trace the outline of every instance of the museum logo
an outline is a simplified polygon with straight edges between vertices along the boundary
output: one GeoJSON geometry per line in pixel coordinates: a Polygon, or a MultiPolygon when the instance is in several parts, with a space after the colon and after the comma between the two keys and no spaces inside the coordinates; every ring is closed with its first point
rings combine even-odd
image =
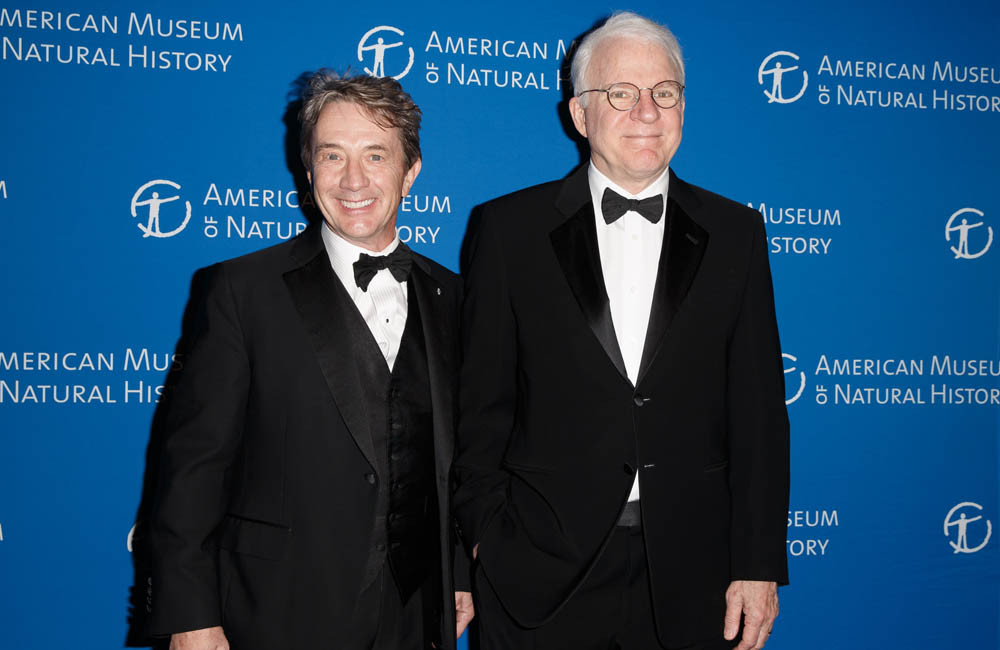
{"type": "Polygon", "coordinates": [[[179,209],[181,204],[170,205],[165,209],[160,209],[165,205],[181,200],[181,196],[172,192],[181,189],[180,185],[168,180],[159,179],[150,181],[141,186],[132,197],[130,206],[132,218],[139,218],[140,213],[144,216],[135,224],[143,233],[143,237],[167,238],[172,237],[184,230],[191,218],[192,209],[190,201],[183,201],[184,210],[179,209]],[[168,228],[175,226],[171,229],[163,230],[164,225],[168,228]]]}
{"type": "Polygon", "coordinates": [[[408,74],[414,62],[414,51],[412,47],[407,47],[400,37],[404,36],[404,32],[396,27],[385,25],[374,27],[364,34],[358,43],[357,52],[357,60],[364,64],[363,70],[370,75],[377,77],[390,76],[398,81],[408,74]],[[371,61],[371,67],[366,66],[367,61],[371,61]],[[389,65],[387,73],[387,59],[389,65]]]}
{"type": "MultiPolygon", "coordinates": [[[[784,369],[784,374],[793,376],[790,378],[786,378],[785,387],[786,385],[786,397],[785,404],[790,405],[798,400],[803,394],[806,384],[806,376],[804,371],[797,370],[795,365],[788,366],[786,365],[784,369]],[[788,395],[789,390],[795,391],[790,398],[788,395]],[[796,379],[796,371],[798,373],[797,382],[796,379]]],[[[782,353],[783,365],[785,360],[789,361],[793,364],[797,363],[797,358],[790,354],[782,353]]]]}
{"type": "Polygon", "coordinates": [[[798,64],[799,56],[789,51],[776,51],[767,56],[758,67],[758,83],[764,87],[763,93],[768,99],[768,103],[775,103],[786,104],[795,102],[803,96],[808,85],[808,72],[798,64]]]}
{"type": "Polygon", "coordinates": [[[983,506],[972,502],[962,502],[952,508],[945,517],[943,527],[944,535],[949,538],[949,543],[955,554],[963,553],[967,554],[978,552],[986,546],[991,536],[992,528],[990,520],[984,518],[982,514],[983,506]]]}
{"type": "Polygon", "coordinates": [[[959,210],[952,214],[945,225],[945,238],[955,259],[964,259],[969,260],[981,257],[989,250],[993,242],[993,229],[983,221],[984,212],[974,208],[968,207],[959,210]],[[976,222],[970,224],[970,220],[976,222]]]}

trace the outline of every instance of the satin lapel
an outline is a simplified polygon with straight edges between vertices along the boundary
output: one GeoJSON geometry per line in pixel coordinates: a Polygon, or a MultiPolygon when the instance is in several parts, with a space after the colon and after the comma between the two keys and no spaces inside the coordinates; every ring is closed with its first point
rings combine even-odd
{"type": "Polygon", "coordinates": [[[353,302],[334,272],[324,248],[320,245],[320,250],[305,265],[284,274],[284,279],[307,332],[308,338],[337,407],[352,437],[372,467],[376,467],[374,448],[361,389],[361,383],[356,363],[354,345],[346,319],[349,314],[346,310],[353,307],[353,302]]]}
{"type": "Polygon", "coordinates": [[[457,371],[447,336],[457,336],[453,328],[458,306],[449,304],[450,293],[445,294],[441,286],[424,270],[420,259],[415,257],[414,264],[410,276],[414,297],[418,301],[427,357],[433,417],[435,460],[439,477],[448,477],[454,450],[454,395],[451,387],[457,371]]]}
{"type": "Polygon", "coordinates": [[[708,244],[708,232],[690,218],[675,200],[668,198],[664,238],[661,250],[647,330],[637,384],[641,381],[662,345],[663,339],[689,290],[698,270],[708,244]]]}
{"type": "Polygon", "coordinates": [[[588,324],[609,358],[620,374],[628,381],[627,373],[614,329],[609,300],[602,274],[592,202],[588,200],[575,214],[550,233],[551,243],[567,280],[588,324]]]}

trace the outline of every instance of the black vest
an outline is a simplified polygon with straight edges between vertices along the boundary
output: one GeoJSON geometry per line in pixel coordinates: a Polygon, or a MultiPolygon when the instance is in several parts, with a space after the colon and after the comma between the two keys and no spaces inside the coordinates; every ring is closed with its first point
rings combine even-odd
{"type": "Polygon", "coordinates": [[[364,586],[374,578],[387,560],[404,603],[422,585],[431,565],[437,563],[437,499],[436,495],[432,411],[427,358],[419,306],[410,280],[408,287],[408,303],[406,323],[392,373],[364,320],[359,318],[363,331],[357,333],[358,363],[377,463],[378,497],[364,586]]]}

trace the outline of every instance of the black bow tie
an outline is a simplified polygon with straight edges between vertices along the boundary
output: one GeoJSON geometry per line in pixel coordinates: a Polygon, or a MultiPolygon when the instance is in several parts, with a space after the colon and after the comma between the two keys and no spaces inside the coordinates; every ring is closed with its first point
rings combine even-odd
{"type": "Polygon", "coordinates": [[[611,189],[607,187],[602,197],[601,209],[604,219],[609,225],[615,222],[628,211],[635,211],[652,223],[656,223],[661,219],[663,211],[663,196],[660,194],[642,199],[626,199],[611,189]]]}
{"type": "Polygon", "coordinates": [[[371,281],[380,270],[388,269],[398,282],[406,281],[410,272],[412,261],[412,254],[409,248],[400,243],[394,251],[388,255],[382,256],[372,256],[362,253],[353,266],[355,279],[359,288],[366,292],[371,281]]]}

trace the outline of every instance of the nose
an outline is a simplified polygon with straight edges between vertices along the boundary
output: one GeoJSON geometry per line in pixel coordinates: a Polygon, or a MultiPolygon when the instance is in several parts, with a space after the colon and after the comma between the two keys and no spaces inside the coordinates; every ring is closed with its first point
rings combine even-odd
{"type": "Polygon", "coordinates": [[[345,166],[343,175],[341,177],[339,185],[343,189],[354,192],[361,190],[369,184],[369,180],[361,161],[354,158],[350,158],[345,166]]]}
{"type": "Polygon", "coordinates": [[[638,100],[631,110],[630,114],[633,119],[648,123],[656,121],[659,117],[661,108],[652,100],[652,89],[647,92],[645,89],[640,91],[638,100]]]}

